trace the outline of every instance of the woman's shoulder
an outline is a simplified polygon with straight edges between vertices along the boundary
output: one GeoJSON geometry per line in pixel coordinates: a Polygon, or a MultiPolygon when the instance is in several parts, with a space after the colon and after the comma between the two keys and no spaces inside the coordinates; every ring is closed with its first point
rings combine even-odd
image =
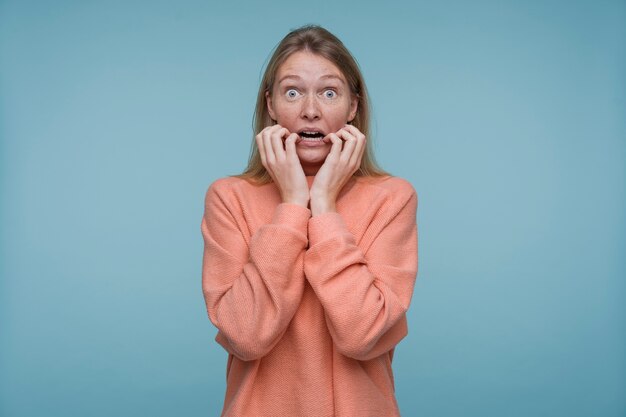
{"type": "Polygon", "coordinates": [[[212,181],[209,185],[209,189],[219,190],[220,191],[229,189],[235,186],[239,186],[240,183],[245,182],[243,179],[233,176],[227,176],[223,177],[220,177],[212,181]]]}
{"type": "Polygon", "coordinates": [[[274,183],[263,184],[252,182],[250,180],[235,175],[220,177],[212,181],[207,188],[205,195],[205,201],[215,200],[219,200],[228,205],[239,204],[244,201],[251,201],[257,203],[261,203],[266,200],[271,200],[275,198],[275,190],[272,188],[274,183]]]}
{"type": "Polygon", "coordinates": [[[256,185],[250,181],[235,175],[231,176],[226,176],[215,179],[214,181],[210,183],[208,189],[218,192],[230,192],[234,191],[243,187],[252,187],[256,185]]]}
{"type": "MultiPolygon", "coordinates": [[[[410,212],[414,213],[417,209],[417,194],[414,187],[410,181],[401,177],[393,176],[376,177],[370,176],[368,177],[359,177],[357,181],[358,186],[353,187],[352,199],[351,203],[355,206],[361,207],[365,212],[358,215],[363,218],[368,218],[367,212],[375,216],[380,216],[388,221],[394,218],[401,212],[410,212]]],[[[386,220],[382,220],[382,224],[386,224],[386,220]]]]}
{"type": "Polygon", "coordinates": [[[248,182],[243,179],[239,178],[235,176],[226,176],[224,177],[220,177],[210,182],[206,190],[205,197],[207,200],[213,198],[228,199],[228,195],[237,194],[239,189],[248,182]]]}
{"type": "Polygon", "coordinates": [[[377,189],[381,192],[387,193],[400,199],[404,199],[409,198],[413,195],[417,196],[416,190],[411,182],[401,177],[388,175],[386,176],[377,177],[371,176],[367,176],[357,177],[357,180],[361,186],[369,188],[373,191],[377,189]]]}

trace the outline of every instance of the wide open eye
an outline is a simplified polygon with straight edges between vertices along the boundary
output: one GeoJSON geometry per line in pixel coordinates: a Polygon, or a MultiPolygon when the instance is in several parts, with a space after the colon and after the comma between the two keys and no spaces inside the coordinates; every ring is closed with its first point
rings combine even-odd
{"type": "Polygon", "coordinates": [[[286,94],[288,98],[295,98],[297,95],[297,91],[294,89],[291,89],[287,90],[286,94]]]}
{"type": "Polygon", "coordinates": [[[333,90],[331,90],[329,89],[324,92],[325,97],[331,99],[336,97],[337,93],[333,90]]]}

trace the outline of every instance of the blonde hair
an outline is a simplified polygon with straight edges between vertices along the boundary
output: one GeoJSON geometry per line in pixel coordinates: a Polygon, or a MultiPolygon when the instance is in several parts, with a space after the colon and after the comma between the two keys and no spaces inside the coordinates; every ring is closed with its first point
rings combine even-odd
{"type": "Polygon", "coordinates": [[[266,68],[259,88],[253,120],[253,128],[254,132],[248,165],[243,173],[230,176],[245,179],[257,184],[266,184],[272,181],[271,177],[262,164],[255,136],[266,127],[275,124],[269,114],[266,98],[266,91],[272,93],[278,69],[287,58],[295,52],[306,51],[322,56],[330,61],[339,68],[348,82],[351,93],[359,99],[355,117],[350,123],[362,132],[367,139],[360,167],[353,176],[368,176],[373,177],[392,176],[379,167],[374,158],[370,128],[370,119],[371,109],[366,86],[357,62],[341,41],[327,30],[318,25],[306,25],[289,32],[277,46],[266,68]]]}

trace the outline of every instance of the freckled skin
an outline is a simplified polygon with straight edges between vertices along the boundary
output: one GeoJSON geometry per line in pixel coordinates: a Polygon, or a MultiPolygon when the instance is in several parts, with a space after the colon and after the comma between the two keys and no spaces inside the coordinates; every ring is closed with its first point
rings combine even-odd
{"type": "MultiPolygon", "coordinates": [[[[325,58],[309,52],[301,51],[293,54],[279,67],[272,94],[266,93],[269,115],[279,124],[293,133],[297,133],[305,126],[318,128],[326,134],[339,130],[356,116],[358,99],[352,96],[345,78],[338,67],[325,58]],[[293,75],[300,78],[289,78],[279,83],[285,75],[293,75]],[[340,79],[323,77],[330,74],[335,75],[340,79]]],[[[325,160],[330,151],[332,145],[330,141],[322,146],[306,146],[299,142],[296,146],[296,151],[304,171],[306,175],[315,175],[325,160]]]]}

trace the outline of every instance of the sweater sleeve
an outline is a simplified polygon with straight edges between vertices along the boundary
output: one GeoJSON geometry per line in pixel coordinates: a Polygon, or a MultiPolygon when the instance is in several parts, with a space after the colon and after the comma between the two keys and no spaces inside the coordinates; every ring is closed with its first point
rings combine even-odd
{"type": "Polygon", "coordinates": [[[342,354],[358,360],[369,360],[389,351],[408,334],[406,315],[412,295],[417,273],[417,226],[416,221],[417,195],[411,185],[408,192],[388,211],[375,217],[373,223],[383,222],[384,226],[372,228],[379,231],[365,252],[356,244],[355,238],[338,212],[328,212],[311,218],[308,223],[309,241],[310,246],[305,255],[305,275],[324,307],[327,326],[335,344],[342,354]]]}
{"type": "Polygon", "coordinates": [[[280,340],[300,303],[304,288],[303,267],[304,255],[307,244],[307,222],[311,214],[309,209],[295,204],[283,203],[276,206],[271,222],[260,227],[250,238],[248,245],[240,229],[245,226],[242,213],[232,204],[228,204],[229,190],[222,190],[214,183],[208,189],[205,199],[205,210],[201,223],[204,246],[202,269],[202,288],[208,315],[211,321],[219,330],[215,340],[226,350],[244,361],[257,359],[267,354],[280,340]]]}

